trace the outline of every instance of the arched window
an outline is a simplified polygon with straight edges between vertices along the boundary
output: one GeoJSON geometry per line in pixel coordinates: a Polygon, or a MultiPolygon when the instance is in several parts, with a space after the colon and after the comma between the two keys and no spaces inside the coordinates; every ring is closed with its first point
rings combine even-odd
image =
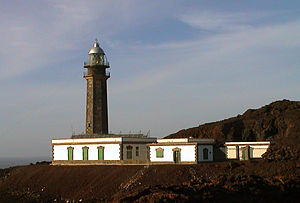
{"type": "Polygon", "coordinates": [[[157,148],[156,151],[156,158],[163,158],[164,156],[164,152],[163,148],[157,148]]]}
{"type": "Polygon", "coordinates": [[[205,148],[203,150],[203,160],[208,160],[208,150],[209,149],[205,148]]]}
{"type": "Polygon", "coordinates": [[[127,146],[126,149],[127,151],[126,156],[127,154],[127,159],[132,159],[132,151],[133,147],[131,146],[127,146]]]}
{"type": "Polygon", "coordinates": [[[88,149],[90,149],[86,146],[82,148],[83,156],[83,160],[88,160],[88,149]]]}
{"type": "Polygon", "coordinates": [[[73,153],[74,147],[71,147],[71,146],[67,148],[68,152],[68,160],[73,160],[73,153]]]}

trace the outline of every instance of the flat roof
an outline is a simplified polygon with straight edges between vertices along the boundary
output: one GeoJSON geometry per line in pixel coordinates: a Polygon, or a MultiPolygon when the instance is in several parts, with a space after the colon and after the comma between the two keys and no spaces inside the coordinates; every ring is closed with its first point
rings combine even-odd
{"type": "Polygon", "coordinates": [[[257,142],[225,142],[225,145],[269,145],[272,143],[269,141],[261,141],[257,142]]]}
{"type": "Polygon", "coordinates": [[[75,144],[82,143],[113,143],[132,142],[155,142],[156,140],[156,138],[150,138],[128,137],[107,137],[103,138],[79,138],[71,139],[73,138],[61,139],[52,139],[52,144],[68,144],[77,143],[75,144]]]}
{"type": "Polygon", "coordinates": [[[110,133],[112,134],[84,134],[72,135],[71,139],[87,138],[111,138],[116,137],[137,138],[148,138],[148,135],[140,134],[142,133],[138,134],[114,134],[110,133]]]}
{"type": "Polygon", "coordinates": [[[113,142],[120,143],[122,140],[122,138],[120,137],[116,138],[85,138],[69,139],[54,139],[52,140],[52,144],[58,144],[63,143],[67,144],[78,143],[91,143],[108,142],[113,142]]]}
{"type": "Polygon", "coordinates": [[[157,143],[213,143],[215,142],[214,139],[208,139],[192,138],[176,138],[172,139],[157,139],[157,143]]]}

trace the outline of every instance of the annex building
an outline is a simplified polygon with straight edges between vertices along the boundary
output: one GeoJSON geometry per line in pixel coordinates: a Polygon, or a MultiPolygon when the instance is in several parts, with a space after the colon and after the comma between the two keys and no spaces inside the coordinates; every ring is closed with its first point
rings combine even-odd
{"type": "Polygon", "coordinates": [[[184,163],[188,164],[189,163],[193,164],[202,162],[206,162],[213,161],[213,151],[214,139],[206,139],[184,138],[178,138],[176,139],[157,139],[156,143],[148,144],[149,148],[149,160],[151,163],[155,163],[159,164],[163,163],[167,164],[174,163],[184,163]]]}
{"type": "MultiPolygon", "coordinates": [[[[110,77],[110,73],[107,70],[110,66],[103,50],[99,45],[97,39],[88,53],[88,61],[83,63],[86,70],[83,77],[87,80],[86,93],[86,123],[85,134],[81,135],[74,135],[70,138],[60,139],[53,139],[51,143],[52,155],[52,165],[69,165],[110,164],[193,164],[214,161],[214,139],[177,138],[175,139],[162,139],[152,138],[142,134],[109,134],[108,125],[107,85],[107,81],[110,77]]],[[[252,143],[226,142],[225,147],[226,159],[234,159],[245,160],[253,158],[260,158],[262,154],[266,151],[270,144],[266,142],[252,143]]]]}

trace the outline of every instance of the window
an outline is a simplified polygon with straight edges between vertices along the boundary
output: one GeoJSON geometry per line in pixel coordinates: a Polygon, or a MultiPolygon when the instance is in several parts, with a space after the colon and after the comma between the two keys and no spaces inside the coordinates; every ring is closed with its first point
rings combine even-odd
{"type": "Polygon", "coordinates": [[[203,160],[208,160],[208,150],[209,149],[205,148],[203,150],[203,160]]]}
{"type": "Polygon", "coordinates": [[[136,155],[138,158],[139,154],[139,147],[136,147],[136,155]]]}
{"type": "Polygon", "coordinates": [[[75,148],[71,147],[66,148],[68,149],[68,160],[73,160],[73,149],[75,148]]]}
{"type": "Polygon", "coordinates": [[[164,156],[163,152],[165,151],[161,148],[157,148],[156,151],[156,157],[159,158],[163,158],[164,156]]]}
{"type": "Polygon", "coordinates": [[[83,154],[83,160],[88,160],[88,150],[89,148],[85,146],[85,147],[82,148],[83,154]]]}
{"type": "Polygon", "coordinates": [[[98,148],[98,160],[104,160],[104,147],[100,146],[98,148]]]}
{"type": "Polygon", "coordinates": [[[127,159],[132,159],[132,148],[134,147],[130,146],[128,146],[126,147],[127,151],[127,159]]]}

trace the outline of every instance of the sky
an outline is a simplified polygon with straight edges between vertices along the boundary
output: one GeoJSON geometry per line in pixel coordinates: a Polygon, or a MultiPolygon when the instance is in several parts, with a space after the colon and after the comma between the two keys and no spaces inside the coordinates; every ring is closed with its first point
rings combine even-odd
{"type": "Polygon", "coordinates": [[[105,52],[111,66],[110,70],[111,76],[108,82],[109,124],[110,133],[125,133],[150,132],[151,137],[163,137],[180,130],[242,114],[249,108],[257,108],[281,99],[300,100],[300,1],[259,0],[239,1],[192,1],[169,0],[161,1],[129,0],[107,0],[87,1],[65,0],[44,0],[12,1],[0,0],[0,157],[28,157],[51,156],[51,138],[68,138],[73,134],[85,132],[85,112],[86,82],[83,76],[83,62],[87,60],[87,54],[96,37],[105,52]]]}

